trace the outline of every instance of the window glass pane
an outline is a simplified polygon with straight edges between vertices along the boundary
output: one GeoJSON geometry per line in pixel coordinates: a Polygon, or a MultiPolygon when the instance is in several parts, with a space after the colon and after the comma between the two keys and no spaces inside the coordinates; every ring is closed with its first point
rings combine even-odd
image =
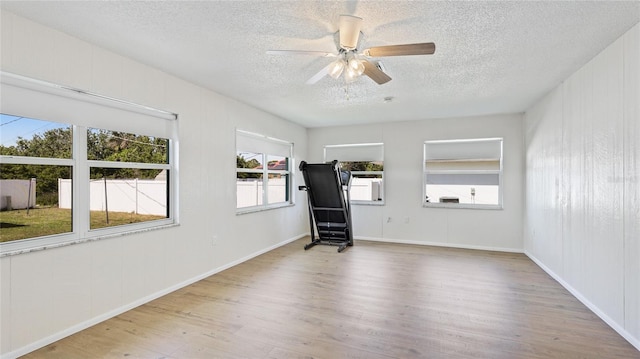
{"type": "MultiPolygon", "coordinates": [[[[465,185],[455,184],[429,184],[429,180],[426,188],[427,202],[434,203],[455,203],[474,204],[499,205],[499,184],[491,185],[469,184],[465,185]]],[[[463,182],[464,180],[459,181],[463,182]]]]}
{"type": "Polygon", "coordinates": [[[91,176],[89,189],[90,205],[90,228],[94,229],[136,223],[168,218],[168,205],[167,201],[168,191],[168,172],[161,170],[137,170],[157,173],[155,177],[131,177],[118,173],[127,171],[131,169],[91,168],[91,176]]]}
{"type": "Polygon", "coordinates": [[[383,197],[382,184],[382,174],[352,174],[352,177],[350,193],[350,199],[356,201],[382,201],[383,197]]]}
{"type": "Polygon", "coordinates": [[[350,193],[350,200],[355,201],[382,202],[384,198],[383,189],[383,177],[381,173],[373,173],[376,172],[384,172],[383,161],[346,161],[338,163],[341,169],[351,171],[352,175],[352,179],[350,193]]]}
{"type": "Polygon", "coordinates": [[[4,114],[0,114],[0,155],[53,158],[72,158],[72,129],[70,125],[4,114]]]}
{"type": "Polygon", "coordinates": [[[268,170],[289,170],[288,165],[288,158],[286,157],[281,156],[267,155],[268,170]]]}
{"type": "Polygon", "coordinates": [[[70,232],[72,231],[71,193],[71,166],[45,165],[0,164],[0,242],[4,242],[70,232]]]}
{"type": "Polygon", "coordinates": [[[236,186],[237,184],[237,208],[242,208],[263,205],[263,175],[259,173],[243,173],[239,172],[237,175],[236,186]]]}
{"type": "Polygon", "coordinates": [[[88,145],[87,154],[89,160],[96,160],[139,163],[146,163],[165,164],[169,163],[168,152],[168,139],[150,136],[133,134],[122,132],[90,128],[87,134],[87,141],[88,145]]]}
{"type": "Polygon", "coordinates": [[[341,169],[351,171],[383,171],[383,161],[352,161],[350,162],[340,162],[339,164],[341,169]]]}
{"type": "Polygon", "coordinates": [[[237,155],[236,159],[237,163],[237,168],[261,169],[262,169],[263,154],[259,153],[241,151],[237,151],[237,155]]]}
{"type": "Polygon", "coordinates": [[[277,174],[268,174],[268,191],[267,196],[269,204],[278,203],[288,202],[289,198],[288,192],[290,176],[287,174],[283,175],[277,174]]]}

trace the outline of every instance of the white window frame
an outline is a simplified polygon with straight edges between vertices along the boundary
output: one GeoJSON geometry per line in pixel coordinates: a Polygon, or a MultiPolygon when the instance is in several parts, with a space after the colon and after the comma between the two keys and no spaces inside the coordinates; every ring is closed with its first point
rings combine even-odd
{"type": "MultiPolygon", "coordinates": [[[[15,89],[20,96],[11,96],[11,100],[2,99],[2,110],[8,114],[22,116],[39,120],[69,124],[72,128],[72,158],[68,159],[13,156],[0,156],[0,164],[22,164],[68,166],[72,167],[72,231],[67,233],[17,240],[0,244],[0,256],[11,255],[79,243],[155,229],[170,227],[178,224],[178,161],[177,114],[81,90],[0,71],[3,89],[15,89]],[[89,109],[93,106],[104,106],[132,113],[132,116],[142,115],[169,121],[170,130],[169,143],[168,164],[137,163],[87,160],[87,132],[89,127],[85,124],[75,124],[71,121],[62,121],[51,118],[47,115],[48,109],[39,109],[36,115],[29,113],[30,93],[34,96],[45,96],[49,99],[60,97],[61,103],[76,103],[83,108],[89,109]],[[90,204],[89,199],[90,167],[165,169],[170,173],[168,191],[169,209],[168,218],[90,230],[90,204]]],[[[53,117],[64,117],[64,105],[60,105],[55,108],[53,117]]],[[[136,135],[149,135],[135,130],[136,135]]],[[[94,127],[105,127],[98,124],[94,127]]]]}
{"type": "MultiPolygon", "coordinates": [[[[359,143],[355,144],[347,144],[325,145],[323,149],[323,154],[324,162],[328,163],[334,160],[341,162],[382,162],[384,167],[384,143],[359,143]],[[334,156],[328,155],[328,153],[334,152],[343,153],[334,158],[329,158],[334,156]]],[[[354,205],[385,205],[385,187],[384,170],[382,171],[350,171],[353,177],[360,175],[380,175],[382,185],[379,190],[381,195],[381,200],[357,200],[351,199],[350,203],[354,205]]]]}
{"type": "Polygon", "coordinates": [[[499,210],[503,209],[503,146],[504,138],[494,138],[457,139],[449,140],[429,140],[424,142],[423,147],[423,160],[422,199],[423,207],[440,208],[479,209],[486,209],[499,210]],[[427,176],[436,174],[450,174],[448,175],[478,174],[482,175],[489,174],[498,176],[498,204],[453,203],[427,202],[427,176]],[[429,144],[443,144],[447,145],[480,143],[499,142],[499,158],[495,158],[493,154],[488,158],[473,158],[470,156],[461,156],[458,158],[447,158],[448,161],[483,160],[494,160],[499,159],[499,169],[470,169],[464,170],[460,169],[450,170],[429,170],[426,164],[429,156],[428,151],[429,144]]]}
{"type": "Polygon", "coordinates": [[[293,156],[294,146],[292,142],[240,129],[236,129],[236,157],[238,152],[245,151],[262,155],[262,160],[263,168],[259,169],[241,168],[236,167],[236,189],[237,187],[237,173],[255,173],[262,174],[262,193],[261,199],[262,203],[254,206],[238,207],[237,190],[236,193],[236,213],[237,215],[292,206],[295,205],[293,197],[294,179],[295,169],[293,156]],[[283,202],[269,203],[269,174],[276,174],[285,175],[289,177],[288,186],[286,189],[286,196],[287,200],[283,202]],[[268,160],[269,156],[285,156],[288,160],[287,162],[288,168],[284,170],[274,170],[268,168],[268,160]],[[252,148],[242,148],[241,141],[238,136],[250,139],[252,148]],[[269,150],[273,146],[282,148],[287,147],[286,153],[270,153],[273,152],[282,152],[269,150]]]}

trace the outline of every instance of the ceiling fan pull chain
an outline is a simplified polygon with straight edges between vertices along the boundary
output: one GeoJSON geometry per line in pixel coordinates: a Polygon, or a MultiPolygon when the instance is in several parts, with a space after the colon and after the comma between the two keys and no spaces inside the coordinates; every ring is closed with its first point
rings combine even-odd
{"type": "Polygon", "coordinates": [[[344,93],[345,91],[345,97],[347,101],[350,101],[349,90],[349,82],[345,80],[344,93]]]}

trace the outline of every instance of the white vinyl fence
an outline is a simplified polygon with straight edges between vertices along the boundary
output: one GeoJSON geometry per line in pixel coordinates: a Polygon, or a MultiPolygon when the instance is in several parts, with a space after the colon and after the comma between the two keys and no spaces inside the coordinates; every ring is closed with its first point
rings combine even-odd
{"type": "MultiPolygon", "coordinates": [[[[263,193],[263,184],[262,179],[248,179],[244,180],[236,180],[237,198],[237,208],[241,208],[262,205],[263,201],[262,195],[263,193]]],[[[286,186],[286,178],[271,178],[268,183],[268,199],[269,203],[281,203],[287,201],[286,186]]]]}
{"type": "Polygon", "coordinates": [[[351,200],[358,201],[381,201],[383,197],[382,196],[382,180],[374,178],[364,178],[352,177],[351,184],[350,192],[350,196],[351,200]]]}
{"type": "MultiPolygon", "coordinates": [[[[167,185],[166,180],[143,180],[139,179],[107,180],[100,179],[90,181],[90,211],[103,211],[108,207],[109,212],[120,212],[155,215],[166,215],[167,211],[166,199],[167,197],[167,185]]],[[[59,193],[59,208],[71,208],[71,179],[58,179],[59,193]]]]}
{"type": "Polygon", "coordinates": [[[6,180],[0,180],[0,210],[25,209],[35,207],[36,201],[36,180],[34,177],[33,179],[23,180],[10,179],[6,180]]]}
{"type": "MultiPolygon", "coordinates": [[[[242,208],[263,205],[263,184],[262,179],[238,179],[236,183],[237,195],[237,208],[242,208]]],[[[382,200],[382,183],[380,179],[364,178],[359,178],[353,177],[351,184],[350,195],[352,200],[369,201],[378,201],[382,200]]],[[[286,178],[275,178],[269,180],[268,187],[268,199],[270,203],[280,203],[285,202],[287,198],[286,193],[286,178]]]]}

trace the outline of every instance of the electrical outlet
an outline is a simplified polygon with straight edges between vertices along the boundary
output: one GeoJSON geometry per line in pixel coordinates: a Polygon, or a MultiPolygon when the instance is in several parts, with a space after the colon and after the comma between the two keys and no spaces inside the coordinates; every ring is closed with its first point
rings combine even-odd
{"type": "Polygon", "coordinates": [[[218,237],[219,236],[215,235],[212,238],[211,244],[213,245],[211,246],[215,246],[217,245],[218,237]]]}
{"type": "Polygon", "coordinates": [[[406,224],[410,222],[410,217],[404,217],[404,223],[406,224]]]}

